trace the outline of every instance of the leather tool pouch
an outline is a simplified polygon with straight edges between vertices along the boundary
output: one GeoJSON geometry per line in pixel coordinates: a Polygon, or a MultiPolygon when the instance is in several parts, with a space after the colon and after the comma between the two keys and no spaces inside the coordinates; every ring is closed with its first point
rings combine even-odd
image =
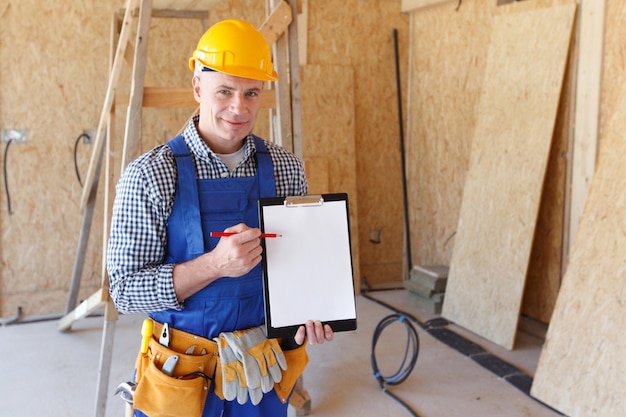
{"type": "MultiPolygon", "coordinates": [[[[213,342],[187,334],[183,338],[172,330],[172,341],[169,348],[162,345],[153,336],[150,341],[147,353],[139,353],[136,363],[136,381],[137,385],[134,396],[134,408],[152,417],[198,417],[202,415],[207,395],[214,387],[213,379],[217,365],[217,350],[213,342]],[[171,376],[166,375],[161,369],[166,360],[173,355],[178,355],[179,359],[171,376]],[[206,353],[201,355],[185,354],[186,349],[193,344],[197,345],[196,351],[201,352],[204,345],[197,342],[203,340],[208,342],[205,348],[206,353]],[[196,343],[189,343],[190,339],[196,343]]],[[[158,334],[157,323],[155,322],[155,333],[158,334]]]]}
{"type": "Polygon", "coordinates": [[[287,370],[283,371],[281,381],[274,384],[274,388],[281,402],[286,403],[298,379],[304,371],[308,362],[308,356],[306,348],[306,342],[294,349],[284,350],[283,351],[287,365],[287,370]]]}

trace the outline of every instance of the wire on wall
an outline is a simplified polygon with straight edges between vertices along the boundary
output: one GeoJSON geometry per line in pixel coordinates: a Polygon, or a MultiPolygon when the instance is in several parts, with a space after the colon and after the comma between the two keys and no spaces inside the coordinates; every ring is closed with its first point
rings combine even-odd
{"type": "Polygon", "coordinates": [[[405,149],[404,136],[402,103],[401,90],[400,67],[399,47],[398,34],[398,30],[394,28],[393,33],[395,63],[396,85],[397,102],[398,110],[399,133],[401,160],[402,178],[404,215],[405,239],[408,273],[410,274],[412,267],[411,238],[409,215],[408,198],[405,149]]]}
{"type": "Polygon", "coordinates": [[[11,205],[10,194],[8,186],[7,171],[7,158],[9,146],[15,141],[13,139],[9,139],[6,143],[4,154],[3,162],[3,166],[4,182],[7,205],[8,214],[12,216],[12,210],[11,205]]]}
{"type": "Polygon", "coordinates": [[[83,132],[76,138],[74,146],[74,166],[77,179],[82,189],[83,185],[79,171],[77,161],[77,153],[78,145],[81,139],[86,139],[87,141],[91,141],[91,137],[86,133],[83,132]]]}

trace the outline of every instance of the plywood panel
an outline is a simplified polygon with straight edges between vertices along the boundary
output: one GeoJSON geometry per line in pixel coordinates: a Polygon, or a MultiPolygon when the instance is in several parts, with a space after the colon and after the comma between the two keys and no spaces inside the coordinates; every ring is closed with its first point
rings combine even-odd
{"type": "Polygon", "coordinates": [[[307,174],[315,180],[311,184],[311,192],[320,193],[329,193],[344,192],[348,193],[353,262],[355,277],[355,288],[360,288],[358,225],[358,201],[355,172],[356,172],[356,146],[354,120],[354,75],[351,67],[331,65],[306,65],[301,68],[301,78],[303,142],[303,157],[306,163],[307,174]],[[327,172],[315,172],[326,168],[327,172]],[[344,94],[336,94],[339,90],[344,94]],[[322,189],[325,184],[328,188],[322,189]]]}
{"type": "Polygon", "coordinates": [[[187,10],[204,11],[208,11],[213,8],[219,5],[223,0],[153,0],[153,8],[156,9],[187,10]]]}
{"type": "MultiPolygon", "coordinates": [[[[370,1],[352,0],[309,0],[307,20],[307,63],[318,65],[345,65],[346,70],[352,72],[354,87],[352,91],[335,90],[334,94],[354,103],[354,116],[353,120],[357,150],[356,171],[349,174],[356,176],[359,200],[359,231],[357,237],[360,243],[361,257],[361,276],[366,276],[372,287],[378,287],[380,283],[394,282],[401,286],[403,269],[407,267],[403,255],[403,234],[402,177],[399,147],[399,130],[394,59],[393,29],[398,28],[403,100],[406,100],[406,87],[408,78],[405,73],[408,49],[408,15],[400,13],[398,0],[374,0],[370,1]],[[380,244],[369,243],[370,231],[383,229],[380,244]]],[[[342,119],[330,112],[328,118],[319,123],[339,128],[342,119]]],[[[317,88],[326,90],[330,88],[322,78],[317,88]]],[[[342,156],[333,160],[339,162],[342,156]]]]}
{"type": "Polygon", "coordinates": [[[558,104],[574,15],[575,5],[567,5],[496,17],[489,50],[483,95],[481,99],[468,173],[466,181],[443,311],[444,316],[498,344],[509,349],[513,346],[528,263],[558,104]]]}
{"type": "MultiPolygon", "coordinates": [[[[604,52],[601,81],[602,79],[601,100],[602,98],[600,124],[600,133],[599,137],[604,138],[607,130],[611,121],[611,116],[615,113],[618,103],[620,91],[617,87],[623,84],[626,80],[626,32],[626,2],[622,0],[606,0],[606,6],[605,21],[604,52]]],[[[599,147],[601,150],[602,142],[599,147]]]]}
{"type": "Polygon", "coordinates": [[[330,172],[329,165],[329,158],[325,157],[317,157],[313,158],[307,159],[304,162],[308,185],[309,194],[320,194],[327,193],[330,188],[330,180],[329,176],[330,172]]]}
{"type": "MultiPolygon", "coordinates": [[[[80,231],[82,215],[78,207],[82,191],[74,170],[73,155],[76,138],[83,131],[97,128],[109,74],[110,28],[113,15],[125,4],[124,0],[105,2],[93,0],[74,2],[68,0],[49,2],[27,0],[0,3],[0,61],[21,64],[0,66],[0,126],[28,129],[28,143],[12,146],[8,156],[8,175],[13,214],[0,210],[1,239],[0,244],[0,317],[13,316],[20,305],[26,315],[64,312],[80,231]],[[36,78],[24,68],[39,68],[36,78]]],[[[202,33],[202,22],[198,19],[152,18],[146,78],[152,80],[151,87],[189,87],[192,78],[186,62],[202,33]]],[[[100,187],[85,262],[79,300],[101,287],[102,241],[102,187],[100,187]]],[[[146,109],[143,113],[142,151],[167,140],[165,129],[172,133],[172,126],[181,126],[187,120],[192,109],[146,109]]],[[[238,1],[233,7],[225,0],[219,2],[219,12],[230,17],[242,17],[259,24],[266,18],[264,4],[256,0],[238,1]]],[[[115,162],[119,159],[126,109],[119,107],[117,111],[118,124],[111,156],[115,162]]],[[[93,147],[82,142],[77,145],[77,165],[83,181],[93,147]]],[[[116,93],[129,92],[130,72],[125,67],[116,93]]],[[[264,136],[269,132],[267,116],[260,115],[255,131],[264,136]]],[[[222,17],[215,12],[210,18],[222,17]]],[[[3,192],[1,204],[6,207],[3,192]]],[[[112,174],[113,182],[118,174],[112,174]]]]}
{"type": "Polygon", "coordinates": [[[599,116],[603,47],[605,11],[605,0],[581,0],[579,19],[577,77],[574,138],[573,143],[573,155],[571,167],[571,199],[569,216],[570,220],[567,241],[568,249],[576,234],[581,214],[583,210],[591,181],[595,172],[599,131],[599,116]]]}
{"type": "Polygon", "coordinates": [[[402,12],[413,12],[422,9],[439,5],[443,3],[453,1],[451,0],[402,0],[401,7],[402,12]]]}
{"type": "Polygon", "coordinates": [[[623,359],[626,348],[626,260],[624,254],[626,243],[626,165],[623,160],[626,153],[626,83],[622,83],[621,99],[603,140],[598,165],[575,240],[570,264],[562,285],[531,390],[532,395],[572,417],[601,416],[622,416],[626,407],[626,363],[623,359]]]}
{"type": "Polygon", "coordinates": [[[406,137],[411,238],[413,264],[442,264],[449,265],[454,245],[463,190],[486,65],[486,58],[493,21],[492,7],[484,2],[464,2],[457,13],[453,3],[411,13],[409,76],[407,139],[406,137]],[[455,30],[441,30],[441,28],[455,28],[455,30]]]}
{"type": "Polygon", "coordinates": [[[564,251],[563,247],[566,199],[566,185],[568,162],[568,147],[571,131],[569,127],[571,123],[571,109],[573,105],[572,88],[574,76],[572,52],[575,39],[572,35],[569,64],[566,70],[554,132],[550,151],[541,200],[528,268],[522,307],[522,314],[545,323],[549,322],[552,314],[561,282],[564,251]]]}

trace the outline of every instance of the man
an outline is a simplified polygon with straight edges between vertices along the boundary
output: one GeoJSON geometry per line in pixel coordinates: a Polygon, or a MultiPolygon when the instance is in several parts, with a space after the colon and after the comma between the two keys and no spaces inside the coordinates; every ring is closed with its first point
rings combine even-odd
{"type": "MultiPolygon", "coordinates": [[[[306,363],[301,354],[297,363],[278,373],[268,380],[268,370],[258,361],[264,380],[262,395],[246,358],[246,351],[258,352],[261,345],[268,353],[277,341],[259,338],[258,328],[264,321],[262,289],[260,231],[258,227],[257,200],[261,197],[304,195],[308,190],[302,162],[291,153],[251,134],[259,109],[264,82],[278,80],[273,68],[269,46],[261,34],[249,23],[237,20],[225,20],[214,25],[203,35],[189,61],[194,97],[199,104],[199,114],[192,118],[183,133],[166,144],[156,147],[129,164],[117,186],[107,260],[111,295],[120,313],[147,312],[154,321],[155,335],[169,327],[173,340],[202,340],[200,357],[220,356],[220,364],[200,364],[201,374],[211,385],[208,396],[200,400],[203,416],[287,416],[287,393],[277,394],[280,382],[290,389],[306,363]],[[231,236],[216,238],[210,236],[211,231],[234,232],[231,236]],[[268,383],[275,383],[276,389],[268,388],[268,383]]],[[[151,340],[151,348],[138,358],[135,408],[142,409],[141,404],[153,403],[144,407],[147,415],[169,414],[158,403],[164,395],[177,399],[178,392],[143,394],[150,384],[141,380],[149,371],[142,361],[153,362],[159,371],[165,372],[168,343],[157,344],[151,340]]],[[[331,327],[312,320],[299,328],[293,340],[280,341],[284,350],[268,360],[267,367],[283,362],[282,355],[290,357],[289,348],[305,352],[304,343],[317,344],[334,339],[331,327]]],[[[181,361],[194,359],[195,343],[184,352],[176,352],[181,361]]],[[[176,375],[185,365],[178,362],[172,375],[180,380],[195,377],[197,373],[176,375]]],[[[136,409],[136,415],[146,415],[136,409]]]]}

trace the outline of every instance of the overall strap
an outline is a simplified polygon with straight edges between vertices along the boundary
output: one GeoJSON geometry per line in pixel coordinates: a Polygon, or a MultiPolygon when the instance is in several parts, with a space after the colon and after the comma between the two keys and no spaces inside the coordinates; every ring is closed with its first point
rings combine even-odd
{"type": "Polygon", "coordinates": [[[260,138],[252,134],[256,150],[257,172],[259,179],[260,190],[259,197],[276,197],[276,188],[273,163],[265,142],[260,138]]]}
{"type": "Polygon", "coordinates": [[[178,135],[167,143],[173,151],[175,160],[177,165],[177,188],[180,197],[184,199],[184,204],[180,205],[183,212],[183,217],[186,227],[184,227],[189,253],[194,254],[202,254],[204,251],[204,242],[202,233],[200,216],[199,201],[194,162],[188,147],[182,135],[178,135]]]}

